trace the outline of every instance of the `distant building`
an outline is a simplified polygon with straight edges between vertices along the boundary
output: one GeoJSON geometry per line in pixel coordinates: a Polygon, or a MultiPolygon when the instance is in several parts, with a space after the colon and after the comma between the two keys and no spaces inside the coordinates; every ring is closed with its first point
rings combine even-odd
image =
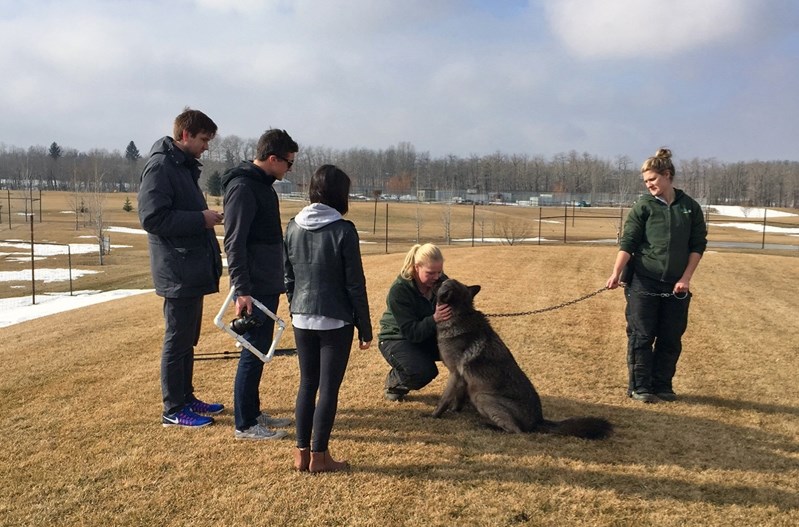
{"type": "Polygon", "coordinates": [[[436,201],[436,189],[418,189],[417,192],[417,200],[421,202],[425,202],[436,201]]]}
{"type": "Polygon", "coordinates": [[[278,194],[290,194],[298,192],[298,186],[289,180],[284,179],[282,180],[277,180],[273,183],[273,187],[278,194]]]}

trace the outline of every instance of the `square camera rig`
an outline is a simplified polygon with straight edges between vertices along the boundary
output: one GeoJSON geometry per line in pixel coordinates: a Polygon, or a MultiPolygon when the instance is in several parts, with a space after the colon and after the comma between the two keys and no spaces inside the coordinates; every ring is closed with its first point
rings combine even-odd
{"type": "Polygon", "coordinates": [[[259,350],[242,335],[235,332],[229,325],[224,322],[223,317],[225,312],[232,303],[235,292],[232,287],[229,293],[225,299],[220,310],[214,319],[214,324],[234,338],[238,345],[246,349],[258,357],[262,362],[267,363],[273,358],[279,341],[286,327],[285,322],[254,297],[252,299],[253,305],[274,321],[277,327],[272,343],[266,354],[259,350]]]}

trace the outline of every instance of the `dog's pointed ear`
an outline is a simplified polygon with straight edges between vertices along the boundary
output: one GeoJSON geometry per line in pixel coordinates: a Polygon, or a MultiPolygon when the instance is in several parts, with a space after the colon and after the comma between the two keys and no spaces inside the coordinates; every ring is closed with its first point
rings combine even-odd
{"type": "Polygon", "coordinates": [[[481,289],[481,285],[474,285],[472,286],[468,286],[468,288],[471,294],[472,298],[473,298],[479,293],[481,289]]]}

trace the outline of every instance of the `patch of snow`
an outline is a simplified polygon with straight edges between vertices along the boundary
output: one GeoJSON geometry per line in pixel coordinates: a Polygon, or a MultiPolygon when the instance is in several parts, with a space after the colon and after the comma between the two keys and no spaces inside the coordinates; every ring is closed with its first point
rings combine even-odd
{"type": "Polygon", "coordinates": [[[54,314],[87,306],[139,294],[153,292],[153,289],[137,290],[127,289],[103,292],[91,291],[82,291],[74,293],[72,297],[67,293],[37,295],[37,305],[20,305],[20,300],[26,299],[30,302],[30,297],[23,297],[0,299],[0,328],[54,314]]]}
{"type": "MultiPolygon", "coordinates": [[[[730,223],[713,223],[711,227],[720,227],[735,228],[763,233],[764,227],[761,223],[748,223],[732,222],[730,223]]],[[[779,227],[780,226],[765,225],[765,231],[766,233],[790,235],[799,235],[799,228],[779,227]]]]}
{"type": "Polygon", "coordinates": [[[788,217],[797,216],[797,214],[756,207],[728,206],[724,205],[707,205],[705,208],[716,214],[727,216],[746,218],[763,218],[765,213],[766,218],[788,217]]]}
{"type": "Polygon", "coordinates": [[[108,232],[113,232],[131,234],[147,234],[146,230],[141,229],[137,229],[125,227],[116,227],[112,226],[105,229],[108,232]]]}
{"type": "MultiPolygon", "coordinates": [[[[70,269],[62,268],[49,269],[45,268],[40,269],[38,267],[35,271],[35,279],[44,283],[50,283],[64,281],[68,281],[70,277],[70,269]]],[[[30,269],[16,271],[0,271],[0,282],[6,282],[31,281],[32,274],[30,269]]],[[[100,271],[72,269],[72,280],[87,275],[96,274],[100,271]]]]}

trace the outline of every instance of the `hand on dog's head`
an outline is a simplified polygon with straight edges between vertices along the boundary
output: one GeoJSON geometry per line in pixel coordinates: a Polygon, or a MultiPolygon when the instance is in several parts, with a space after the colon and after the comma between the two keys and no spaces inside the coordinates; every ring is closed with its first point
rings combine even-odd
{"type": "Polygon", "coordinates": [[[453,279],[447,279],[441,285],[437,294],[437,304],[447,304],[454,308],[464,306],[472,306],[474,297],[481,290],[481,286],[477,285],[467,286],[453,279]]]}

